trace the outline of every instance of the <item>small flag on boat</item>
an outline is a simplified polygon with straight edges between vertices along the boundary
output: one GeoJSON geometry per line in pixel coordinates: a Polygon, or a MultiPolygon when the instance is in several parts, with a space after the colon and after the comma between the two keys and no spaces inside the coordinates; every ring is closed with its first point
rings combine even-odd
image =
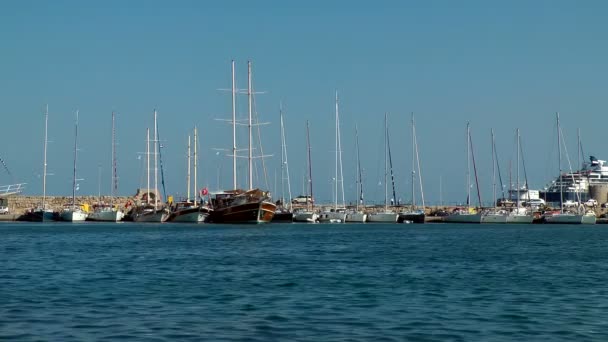
{"type": "Polygon", "coordinates": [[[208,195],[208,190],[205,186],[205,188],[201,189],[200,194],[201,192],[201,196],[205,196],[208,195]]]}

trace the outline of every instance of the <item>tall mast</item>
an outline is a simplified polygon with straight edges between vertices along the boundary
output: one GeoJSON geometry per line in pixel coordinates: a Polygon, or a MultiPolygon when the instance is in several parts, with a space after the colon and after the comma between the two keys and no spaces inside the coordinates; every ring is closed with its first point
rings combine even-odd
{"type": "MultiPolygon", "coordinates": [[[[338,147],[339,165],[340,173],[339,172],[340,179],[339,177],[341,192],[342,202],[342,208],[346,207],[345,206],[344,184],[343,170],[342,157],[341,138],[340,129],[340,123],[339,112],[337,111],[337,123],[338,131],[337,129],[338,136],[337,134],[338,140],[338,147]]],[[[336,100],[337,100],[337,91],[336,93],[336,100]]],[[[339,103],[336,101],[336,105],[339,103]]]]}
{"type": "Polygon", "coordinates": [[[471,123],[467,122],[467,133],[466,137],[467,153],[467,172],[466,176],[467,180],[467,210],[470,206],[470,201],[471,203],[470,194],[470,186],[471,188],[470,181],[470,124],[471,123]]]}
{"type": "Polygon", "coordinates": [[[116,113],[112,112],[112,162],[111,181],[110,204],[113,205],[114,196],[118,186],[117,170],[116,153],[116,145],[115,122],[115,114],[116,113]]]}
{"type": "Polygon", "coordinates": [[[357,153],[356,157],[357,161],[357,175],[358,179],[356,183],[357,185],[357,200],[356,209],[358,212],[359,208],[359,204],[363,199],[362,173],[361,171],[360,160],[359,142],[358,131],[358,127],[356,124],[355,128],[356,134],[356,149],[357,153]]]}
{"type": "Polygon", "coordinates": [[[518,127],[516,131],[517,139],[517,155],[516,178],[517,196],[517,200],[516,204],[518,209],[520,208],[520,182],[519,173],[520,153],[520,144],[519,146],[520,132],[518,127]]]}
{"type": "Polygon", "coordinates": [[[73,175],[73,188],[72,205],[72,209],[76,208],[75,207],[75,202],[76,180],[76,176],[77,154],[77,148],[78,126],[78,116],[79,112],[77,109],[76,111],[75,128],[74,149],[74,154],[73,175]]]}
{"type": "Polygon", "coordinates": [[[282,152],[281,161],[282,179],[281,183],[282,191],[281,189],[282,195],[282,202],[285,206],[285,202],[283,186],[283,169],[285,170],[286,176],[288,195],[289,205],[291,208],[291,200],[292,196],[291,192],[289,171],[288,164],[286,143],[284,127],[283,113],[282,102],[280,105],[280,114],[281,136],[282,152]]]}
{"type": "Polygon", "coordinates": [[[471,156],[473,164],[473,167],[476,185],[477,194],[478,200],[478,204],[480,208],[482,207],[482,203],[480,190],[478,176],[476,165],[474,152],[472,138],[469,130],[469,140],[471,148],[471,156]]]}
{"type": "Polygon", "coordinates": [[[236,152],[237,154],[236,145],[236,90],[235,67],[235,62],[236,61],[232,60],[232,116],[233,144],[232,148],[233,166],[233,189],[237,189],[237,175],[236,152]]]}
{"type": "Polygon", "coordinates": [[[147,187],[146,192],[147,190],[146,203],[149,204],[150,202],[150,131],[148,127],[146,130],[146,149],[147,177],[147,187]]]}
{"type": "Polygon", "coordinates": [[[337,209],[338,187],[338,94],[336,90],[335,103],[335,166],[334,189],[334,209],[337,209]]]}
{"type": "Polygon", "coordinates": [[[496,208],[497,199],[496,196],[496,161],[495,148],[495,144],[494,129],[491,129],[491,134],[492,154],[492,179],[493,199],[493,207],[496,208]]]}
{"type": "Polygon", "coordinates": [[[45,208],[46,194],[46,187],[47,165],[47,158],[48,128],[48,104],[46,105],[45,116],[45,124],[44,143],[44,147],[43,168],[43,190],[42,207],[43,212],[45,208]]]}
{"type": "Polygon", "coordinates": [[[248,135],[249,139],[248,152],[248,188],[249,190],[253,189],[253,179],[252,156],[252,89],[251,66],[251,61],[248,61],[248,89],[247,93],[248,97],[248,135]]]}
{"type": "Polygon", "coordinates": [[[557,111],[556,114],[557,127],[558,151],[558,160],[559,176],[558,181],[559,179],[560,195],[560,212],[563,212],[563,180],[562,176],[561,159],[561,141],[560,137],[561,133],[559,117],[559,113],[557,111]]]}
{"type": "Polygon", "coordinates": [[[187,154],[187,202],[190,202],[191,178],[191,139],[190,135],[188,135],[187,154]]]}
{"type": "Polygon", "coordinates": [[[413,131],[416,159],[418,176],[420,188],[420,192],[422,208],[423,212],[425,209],[425,201],[423,185],[422,173],[421,171],[419,153],[417,142],[417,137],[416,132],[415,125],[413,122],[413,131]]]}
{"type": "Polygon", "coordinates": [[[158,149],[158,140],[157,117],[157,112],[155,108],[154,113],[154,141],[153,145],[154,149],[154,183],[155,197],[154,206],[155,210],[157,209],[158,197],[157,199],[158,191],[158,163],[157,159],[158,149]]]}
{"type": "Polygon", "coordinates": [[[412,204],[412,209],[415,209],[416,205],[415,192],[415,154],[416,150],[415,146],[416,142],[415,143],[414,121],[414,114],[412,111],[411,116],[411,123],[412,145],[412,159],[411,180],[412,204]]]}
{"type": "Polygon", "coordinates": [[[198,141],[198,133],[196,125],[194,128],[194,153],[193,157],[194,171],[194,202],[198,205],[199,201],[199,197],[198,199],[200,193],[197,186],[198,166],[198,155],[197,151],[198,141]]]}
{"type": "Polygon", "coordinates": [[[280,119],[281,149],[281,202],[283,206],[285,206],[284,185],[284,180],[285,158],[285,152],[284,132],[283,121],[282,104],[280,101],[279,108],[280,119]]]}
{"type": "Polygon", "coordinates": [[[308,157],[309,177],[308,179],[310,195],[311,210],[315,209],[314,208],[313,186],[312,181],[312,172],[311,151],[310,141],[309,128],[309,123],[308,119],[306,123],[307,125],[307,135],[308,157]]]}
{"type": "Polygon", "coordinates": [[[385,194],[385,211],[389,210],[388,209],[388,186],[387,182],[388,166],[388,130],[387,117],[387,113],[385,113],[385,130],[384,128],[385,134],[384,144],[385,146],[385,170],[384,174],[385,194]]]}

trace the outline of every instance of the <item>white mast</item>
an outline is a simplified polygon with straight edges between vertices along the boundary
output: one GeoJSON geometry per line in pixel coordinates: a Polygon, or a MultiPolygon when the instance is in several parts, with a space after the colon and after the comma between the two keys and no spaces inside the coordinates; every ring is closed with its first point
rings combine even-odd
{"type": "Polygon", "coordinates": [[[492,182],[493,194],[493,198],[494,204],[493,202],[493,207],[496,208],[497,199],[496,196],[496,163],[495,150],[495,146],[494,129],[491,129],[491,134],[492,154],[492,182]]]}
{"type": "Polygon", "coordinates": [[[44,147],[43,168],[43,190],[42,207],[43,212],[45,208],[46,192],[46,187],[47,165],[47,158],[48,128],[48,104],[46,105],[45,116],[45,124],[44,143],[44,147]]]}
{"type": "Polygon", "coordinates": [[[558,150],[558,161],[559,171],[560,193],[560,211],[563,212],[563,181],[561,163],[561,132],[559,118],[559,113],[556,113],[557,120],[558,150]]]}
{"type": "Polygon", "coordinates": [[[417,168],[418,176],[420,188],[420,192],[422,208],[423,212],[425,209],[425,200],[423,186],[422,174],[420,165],[419,150],[418,152],[417,138],[415,126],[413,118],[412,119],[413,130],[414,142],[415,149],[417,168]]]}
{"type": "Polygon", "coordinates": [[[280,114],[281,136],[282,152],[281,161],[282,179],[281,183],[282,189],[281,191],[282,195],[282,202],[285,206],[285,202],[283,186],[283,169],[285,169],[287,185],[289,205],[291,208],[291,200],[292,196],[290,184],[290,180],[288,164],[287,152],[285,134],[284,127],[283,112],[282,103],[280,103],[280,114]]]}
{"type": "Polygon", "coordinates": [[[520,201],[520,184],[519,173],[520,153],[520,132],[518,127],[516,131],[517,133],[517,156],[516,177],[517,197],[517,205],[518,213],[519,215],[520,201]]]}
{"type": "MultiPolygon", "coordinates": [[[[338,107],[338,94],[336,90],[336,110],[337,126],[338,156],[340,173],[339,174],[340,178],[339,179],[341,191],[342,198],[341,207],[343,208],[345,207],[344,184],[342,159],[341,140],[340,127],[340,123],[338,107]]],[[[337,194],[336,192],[336,196],[337,198],[337,194]]]]}
{"type": "Polygon", "coordinates": [[[355,144],[356,142],[356,147],[357,155],[356,153],[357,168],[356,173],[357,171],[357,179],[356,183],[357,187],[356,186],[357,195],[356,210],[358,213],[359,209],[359,204],[361,200],[362,202],[363,197],[362,195],[363,191],[362,184],[361,170],[360,161],[359,142],[358,131],[358,127],[356,124],[355,128],[356,138],[355,144]]]}
{"type": "Polygon", "coordinates": [[[471,123],[467,122],[467,210],[469,209],[471,200],[470,195],[470,190],[471,186],[470,181],[470,124],[471,123]]]}
{"type": "Polygon", "coordinates": [[[387,117],[387,113],[385,113],[385,127],[384,131],[385,135],[384,139],[385,155],[385,170],[384,174],[385,194],[385,211],[388,211],[388,187],[387,183],[388,163],[388,130],[387,117]]]}
{"type": "Polygon", "coordinates": [[[253,189],[253,179],[252,156],[252,89],[251,66],[251,61],[248,61],[248,88],[247,92],[248,98],[248,138],[249,142],[248,147],[248,188],[249,190],[253,189]]]}
{"type": "Polygon", "coordinates": [[[415,139],[414,124],[414,114],[412,111],[411,116],[411,123],[412,145],[412,163],[411,176],[412,206],[412,210],[414,210],[416,206],[415,193],[415,159],[416,149],[415,145],[416,143],[415,139]]]}
{"type": "Polygon", "coordinates": [[[232,60],[232,112],[233,144],[232,148],[233,166],[233,189],[237,189],[237,168],[236,159],[237,155],[236,144],[236,91],[235,68],[235,62],[236,61],[232,60]]]}
{"type": "Polygon", "coordinates": [[[157,112],[158,111],[154,110],[154,144],[153,142],[154,150],[154,183],[155,197],[154,206],[155,210],[157,210],[157,206],[158,200],[157,196],[158,194],[158,163],[157,159],[158,151],[158,147],[157,124],[157,112]]]}
{"type": "Polygon", "coordinates": [[[191,139],[190,135],[188,135],[187,154],[187,202],[190,202],[191,178],[191,139]]]}
{"type": "Polygon", "coordinates": [[[338,94],[336,90],[335,103],[335,165],[334,188],[334,209],[337,209],[338,187],[338,94]]]}
{"type": "Polygon", "coordinates": [[[146,131],[146,153],[147,173],[147,187],[146,192],[147,190],[146,203],[149,204],[150,202],[150,135],[149,128],[147,128],[146,131]]]}
{"type": "Polygon", "coordinates": [[[112,149],[111,147],[112,153],[112,163],[111,168],[112,166],[111,175],[111,185],[110,200],[110,204],[113,205],[114,195],[115,195],[115,191],[117,188],[116,161],[115,130],[115,114],[116,113],[112,112],[112,149]]]}
{"type": "Polygon", "coordinates": [[[72,209],[75,209],[75,201],[76,181],[77,183],[76,176],[77,154],[77,148],[78,126],[78,116],[79,112],[77,109],[76,111],[75,128],[74,149],[74,154],[73,175],[73,188],[72,205],[72,209]]]}
{"type": "Polygon", "coordinates": [[[194,128],[194,156],[193,154],[194,160],[193,162],[194,166],[194,199],[197,206],[199,202],[198,198],[200,194],[197,185],[197,180],[198,170],[197,172],[198,164],[198,155],[197,151],[198,139],[198,133],[196,125],[194,128]]]}

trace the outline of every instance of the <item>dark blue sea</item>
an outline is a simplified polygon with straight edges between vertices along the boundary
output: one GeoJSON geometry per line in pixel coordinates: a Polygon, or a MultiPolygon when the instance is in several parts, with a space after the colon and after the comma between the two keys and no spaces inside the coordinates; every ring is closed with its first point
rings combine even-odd
{"type": "Polygon", "coordinates": [[[30,224],[0,223],[0,341],[179,341],[183,340],[320,341],[608,341],[608,226],[513,226],[429,224],[425,225],[275,224],[255,226],[148,224],[30,224]]]}

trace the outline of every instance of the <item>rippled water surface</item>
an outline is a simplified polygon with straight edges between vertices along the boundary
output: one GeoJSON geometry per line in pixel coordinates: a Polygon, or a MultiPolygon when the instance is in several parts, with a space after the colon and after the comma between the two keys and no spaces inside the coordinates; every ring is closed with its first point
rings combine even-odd
{"type": "Polygon", "coordinates": [[[254,226],[98,224],[28,224],[0,223],[0,340],[147,340],[268,340],[347,341],[367,340],[456,341],[583,341],[587,340],[608,341],[608,226],[578,227],[463,225],[309,225],[303,224],[254,226]]]}

